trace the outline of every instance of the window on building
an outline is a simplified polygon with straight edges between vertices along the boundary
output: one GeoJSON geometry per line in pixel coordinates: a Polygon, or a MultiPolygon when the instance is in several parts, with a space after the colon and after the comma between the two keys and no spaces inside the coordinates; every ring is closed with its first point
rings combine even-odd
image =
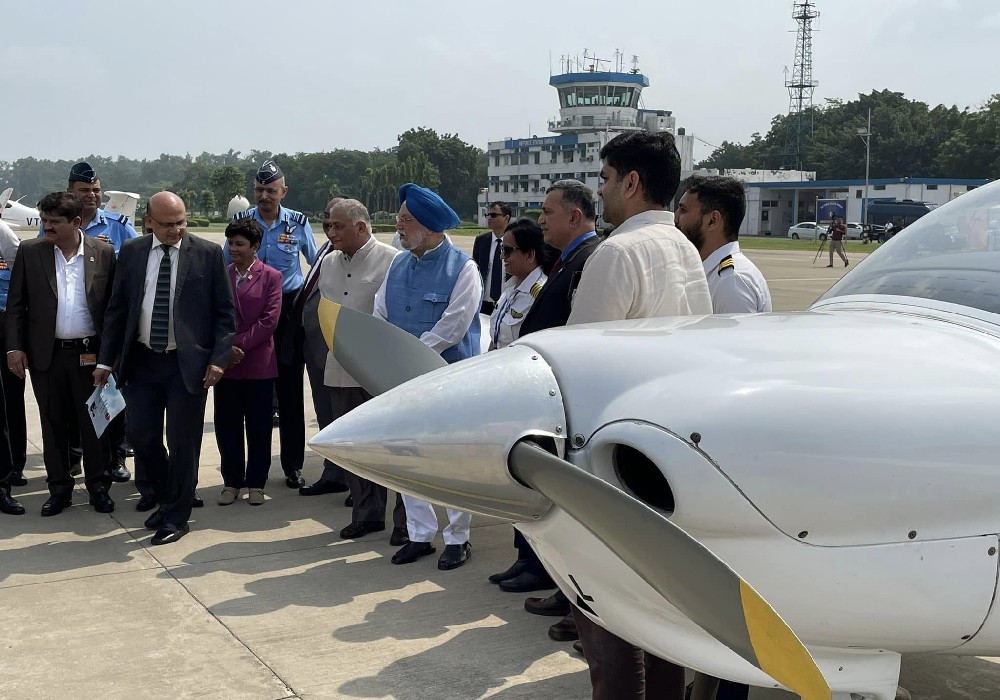
{"type": "Polygon", "coordinates": [[[504,182],[503,185],[503,190],[505,193],[509,192],[509,188],[510,184],[509,182],[504,182]]]}
{"type": "Polygon", "coordinates": [[[540,164],[540,152],[535,152],[533,155],[533,163],[536,165],[540,164]]]}
{"type": "Polygon", "coordinates": [[[574,161],[574,151],[564,151],[563,154],[563,163],[569,163],[574,161]]]}
{"type": "Polygon", "coordinates": [[[494,184],[494,191],[495,193],[499,193],[500,191],[500,183],[498,182],[494,184]]]}
{"type": "Polygon", "coordinates": [[[887,188],[886,187],[885,185],[875,185],[874,184],[873,189],[877,191],[883,191],[887,188]]]}
{"type": "Polygon", "coordinates": [[[856,198],[862,198],[862,191],[863,190],[860,189],[856,190],[856,198]]]}
{"type": "Polygon", "coordinates": [[[926,190],[936,190],[938,189],[938,185],[936,184],[930,184],[926,185],[926,190]]]}

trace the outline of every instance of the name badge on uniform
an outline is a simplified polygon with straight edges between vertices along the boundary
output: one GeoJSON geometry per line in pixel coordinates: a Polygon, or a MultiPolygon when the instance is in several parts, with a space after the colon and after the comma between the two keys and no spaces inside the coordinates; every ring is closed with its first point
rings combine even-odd
{"type": "Polygon", "coordinates": [[[94,353],[82,353],[80,356],[80,367],[95,366],[97,363],[97,355],[94,353]]]}

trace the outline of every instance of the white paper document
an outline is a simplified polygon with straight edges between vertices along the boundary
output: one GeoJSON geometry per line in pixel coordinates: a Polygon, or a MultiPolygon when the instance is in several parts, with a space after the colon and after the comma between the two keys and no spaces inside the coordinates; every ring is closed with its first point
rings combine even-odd
{"type": "Polygon", "coordinates": [[[108,425],[126,406],[125,399],[117,387],[113,376],[109,376],[107,385],[96,388],[86,403],[87,408],[98,437],[102,436],[108,425]]]}

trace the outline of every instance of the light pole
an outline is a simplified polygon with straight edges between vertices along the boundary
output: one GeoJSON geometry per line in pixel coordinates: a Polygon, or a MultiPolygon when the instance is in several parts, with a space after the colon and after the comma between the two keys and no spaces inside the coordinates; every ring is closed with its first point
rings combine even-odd
{"type": "Polygon", "coordinates": [[[863,219],[863,230],[868,229],[869,240],[871,240],[871,232],[868,226],[868,209],[869,187],[870,146],[871,132],[871,109],[869,107],[867,127],[859,128],[857,132],[859,136],[865,144],[866,148],[865,182],[863,202],[863,208],[864,212],[863,219]]]}

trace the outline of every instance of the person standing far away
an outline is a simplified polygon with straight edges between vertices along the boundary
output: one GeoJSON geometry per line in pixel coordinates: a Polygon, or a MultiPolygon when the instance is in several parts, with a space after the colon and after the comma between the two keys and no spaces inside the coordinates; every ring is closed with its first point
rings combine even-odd
{"type": "Polygon", "coordinates": [[[501,258],[502,239],[506,228],[510,221],[512,211],[510,206],[504,202],[493,202],[486,215],[489,231],[475,237],[473,248],[473,258],[481,274],[484,291],[484,298],[479,312],[491,316],[500,297],[504,280],[504,270],[501,258]]]}
{"type": "MultiPolygon", "coordinates": [[[[313,232],[306,216],[300,212],[285,208],[281,203],[288,191],[283,171],[273,160],[267,160],[256,173],[253,190],[256,206],[235,215],[234,220],[249,217],[254,218],[265,232],[258,257],[261,261],[279,271],[282,276],[282,312],[274,337],[275,347],[279,348],[278,375],[275,385],[280,446],[280,461],[287,487],[297,489],[305,485],[301,473],[305,452],[305,426],[303,381],[304,361],[301,355],[291,357],[287,363],[280,350],[283,346],[286,328],[290,326],[296,299],[304,284],[300,255],[311,265],[316,261],[317,247],[313,232]]],[[[226,264],[232,262],[227,247],[222,247],[226,264]]]]}
{"type": "Polygon", "coordinates": [[[843,242],[846,232],[846,226],[842,217],[837,217],[829,229],[830,245],[830,262],[827,267],[832,269],[833,265],[833,258],[835,251],[844,262],[845,267],[849,265],[848,259],[844,251],[843,242]]]}

